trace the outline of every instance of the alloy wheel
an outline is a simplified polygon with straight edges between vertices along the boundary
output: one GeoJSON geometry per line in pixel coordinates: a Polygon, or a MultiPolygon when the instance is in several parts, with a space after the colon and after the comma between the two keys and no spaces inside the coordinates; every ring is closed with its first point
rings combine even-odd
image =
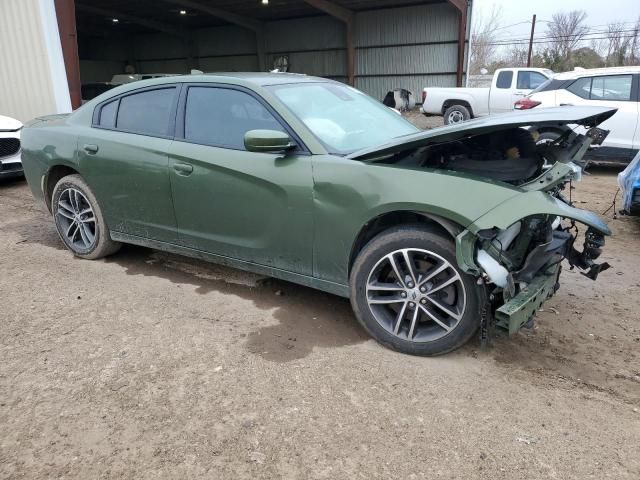
{"type": "Polygon", "coordinates": [[[378,261],[369,274],[366,287],[367,303],[376,321],[389,332],[402,339],[414,342],[429,342],[444,337],[456,328],[463,316],[466,305],[466,292],[460,275],[451,263],[441,256],[431,251],[420,249],[402,249],[391,252],[378,261]]]}
{"type": "Polygon", "coordinates": [[[89,202],[84,194],[76,188],[66,188],[59,197],[56,208],[56,219],[60,228],[60,232],[70,246],[79,251],[89,251],[95,244],[96,240],[97,226],[95,214],[89,202]]]}

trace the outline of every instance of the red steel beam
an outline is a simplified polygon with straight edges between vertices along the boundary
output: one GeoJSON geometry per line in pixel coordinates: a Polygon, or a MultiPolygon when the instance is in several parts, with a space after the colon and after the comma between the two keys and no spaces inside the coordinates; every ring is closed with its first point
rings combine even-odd
{"type": "Polygon", "coordinates": [[[468,4],[467,0],[448,0],[458,11],[459,22],[458,27],[458,49],[457,58],[456,81],[458,88],[463,86],[464,60],[466,37],[466,32],[468,12],[468,4]]]}
{"type": "Polygon", "coordinates": [[[81,85],[78,48],[75,9],[75,0],[55,0],[55,7],[59,33],[66,73],[72,107],[74,109],[78,108],[82,104],[81,93],[81,85]]]}

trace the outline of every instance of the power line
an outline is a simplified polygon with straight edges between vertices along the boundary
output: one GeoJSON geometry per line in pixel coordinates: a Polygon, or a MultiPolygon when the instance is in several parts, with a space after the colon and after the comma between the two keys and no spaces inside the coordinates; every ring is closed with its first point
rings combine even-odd
{"type": "MultiPolygon", "coordinates": [[[[487,45],[526,45],[529,43],[526,39],[522,41],[496,42],[488,42],[487,45]]],[[[555,40],[549,39],[551,40],[535,40],[531,43],[538,44],[563,43],[566,41],[564,40],[555,40]]],[[[589,40],[601,40],[608,39],[611,37],[604,36],[602,37],[597,37],[589,38],[589,40]]],[[[633,38],[637,35],[624,35],[616,38],[633,38]]]]}
{"type": "MultiPolygon", "coordinates": [[[[576,40],[592,40],[604,38],[610,38],[610,34],[624,34],[626,35],[621,35],[617,38],[630,38],[635,36],[639,33],[637,29],[629,29],[627,30],[619,30],[607,32],[595,32],[583,34],[582,33],[562,35],[548,35],[538,36],[533,39],[539,43],[545,41],[564,42],[568,42],[576,40]]],[[[523,38],[500,38],[487,43],[491,45],[500,44],[508,44],[516,42],[528,42],[529,38],[521,37],[523,38]]]]}

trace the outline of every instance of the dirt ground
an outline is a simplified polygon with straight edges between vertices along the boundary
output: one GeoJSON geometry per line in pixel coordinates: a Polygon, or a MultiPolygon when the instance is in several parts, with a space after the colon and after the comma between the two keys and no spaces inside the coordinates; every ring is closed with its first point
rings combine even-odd
{"type": "MultiPolygon", "coordinates": [[[[77,260],[62,248],[49,215],[34,202],[24,181],[0,182],[0,478],[54,478],[371,479],[639,479],[640,468],[640,218],[606,216],[615,234],[609,241],[602,257],[613,265],[596,283],[565,268],[561,291],[538,313],[535,330],[497,340],[489,352],[480,352],[476,341],[452,355],[431,359],[401,355],[380,347],[359,328],[346,300],[309,289],[142,248],[128,247],[106,261],[77,260]]],[[[595,168],[572,192],[580,207],[602,212],[612,203],[617,170],[595,168]]]]}

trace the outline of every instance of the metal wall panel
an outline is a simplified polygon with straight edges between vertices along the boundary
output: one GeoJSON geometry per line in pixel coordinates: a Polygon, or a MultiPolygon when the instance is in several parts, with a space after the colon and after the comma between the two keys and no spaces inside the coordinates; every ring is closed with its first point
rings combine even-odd
{"type": "Polygon", "coordinates": [[[428,5],[368,11],[357,14],[355,42],[357,49],[356,86],[376,98],[382,99],[388,91],[397,88],[405,88],[413,92],[417,101],[421,101],[421,91],[426,86],[442,86],[451,87],[456,85],[457,50],[458,14],[453,6],[447,3],[428,5]]]}
{"type": "Polygon", "coordinates": [[[156,34],[143,34],[135,36],[135,54],[138,60],[146,60],[168,58],[175,58],[186,57],[187,53],[187,46],[186,41],[171,35],[158,33],[156,34]]]}
{"type": "Polygon", "coordinates": [[[0,4],[0,43],[2,47],[0,55],[0,86],[0,115],[10,116],[24,122],[40,115],[70,111],[71,107],[68,87],[64,66],[53,0],[3,0],[0,4]]]}
{"type": "Polygon", "coordinates": [[[453,6],[447,3],[440,4],[428,4],[410,7],[374,10],[357,14],[355,41],[356,47],[426,42],[453,41],[457,40],[458,24],[457,12],[453,6]]]}
{"type": "MultiPolygon", "coordinates": [[[[346,51],[342,50],[328,50],[326,51],[304,52],[296,52],[288,54],[289,60],[289,72],[302,73],[309,75],[328,77],[346,76],[346,51]]],[[[273,68],[274,59],[280,54],[266,54],[266,67],[269,69],[273,68]]]]}
{"type": "Polygon", "coordinates": [[[455,86],[456,74],[450,74],[448,75],[426,75],[396,76],[356,77],[356,88],[360,89],[375,98],[382,100],[388,91],[397,88],[405,88],[413,92],[416,102],[421,102],[421,92],[424,87],[446,87],[455,86]]]}
{"type": "Polygon", "coordinates": [[[380,74],[384,75],[393,74],[436,73],[438,72],[447,73],[455,72],[457,64],[457,43],[423,46],[410,46],[387,48],[360,49],[357,53],[357,75],[371,75],[380,74]]]}
{"type": "Polygon", "coordinates": [[[123,72],[126,61],[109,61],[101,60],[97,61],[91,60],[80,60],[81,83],[105,82],[110,80],[114,74],[123,72]]]}
{"type": "Polygon", "coordinates": [[[334,18],[324,15],[320,16],[277,21],[267,23],[265,34],[265,50],[270,53],[309,50],[319,50],[337,48],[345,48],[345,29],[343,24],[334,18]]]}
{"type": "Polygon", "coordinates": [[[199,56],[213,56],[256,53],[256,44],[255,33],[247,29],[235,26],[224,26],[220,27],[204,29],[194,32],[197,52],[199,56]]]}
{"type": "Polygon", "coordinates": [[[199,69],[205,72],[233,72],[258,71],[258,63],[257,58],[254,54],[253,56],[242,56],[220,57],[208,57],[199,59],[199,69]]]}

